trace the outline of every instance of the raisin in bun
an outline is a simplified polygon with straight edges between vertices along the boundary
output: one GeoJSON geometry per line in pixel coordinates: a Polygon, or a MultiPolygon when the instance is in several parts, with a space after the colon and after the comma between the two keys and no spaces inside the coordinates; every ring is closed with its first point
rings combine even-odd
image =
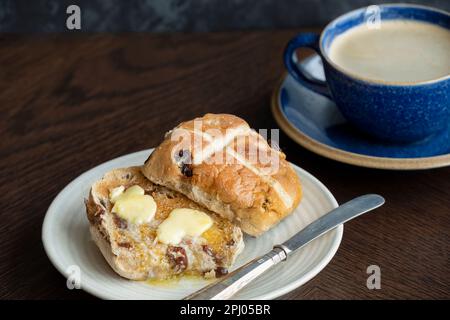
{"type": "Polygon", "coordinates": [[[196,202],[236,224],[247,234],[257,236],[268,230],[293,211],[299,203],[302,193],[300,182],[294,170],[285,158],[285,154],[270,147],[266,140],[240,118],[229,114],[207,114],[203,117],[184,122],[166,134],[164,141],[155,149],[142,168],[143,174],[153,182],[179,192],[196,202]]]}

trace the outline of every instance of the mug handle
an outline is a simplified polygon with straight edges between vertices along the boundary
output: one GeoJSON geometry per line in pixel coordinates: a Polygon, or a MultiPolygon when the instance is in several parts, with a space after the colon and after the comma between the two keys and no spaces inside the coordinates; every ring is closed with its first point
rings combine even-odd
{"type": "Polygon", "coordinates": [[[284,64],[291,76],[308,89],[326,97],[332,99],[331,93],[327,85],[327,82],[316,78],[298,66],[297,61],[296,50],[303,47],[312,49],[322,58],[319,46],[320,35],[313,33],[302,33],[299,34],[289,41],[284,51],[284,64]]]}

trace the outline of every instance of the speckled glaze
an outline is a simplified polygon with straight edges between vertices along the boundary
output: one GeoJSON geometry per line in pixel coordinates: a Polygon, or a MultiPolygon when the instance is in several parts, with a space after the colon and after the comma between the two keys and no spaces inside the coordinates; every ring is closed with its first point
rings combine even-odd
{"type": "MultiPolygon", "coordinates": [[[[328,52],[331,44],[336,37],[353,27],[367,22],[367,8],[362,8],[341,16],[329,24],[320,35],[308,33],[298,35],[289,42],[285,50],[284,59],[287,70],[296,80],[309,89],[334,100],[342,113],[349,121],[362,130],[381,139],[393,141],[418,141],[446,129],[450,122],[450,75],[432,81],[405,83],[390,83],[367,79],[347,73],[342,70],[329,59],[328,52]],[[326,81],[315,79],[298,67],[295,52],[299,47],[308,47],[313,49],[322,57],[326,81]]],[[[386,5],[378,6],[381,20],[408,19],[432,23],[450,30],[450,14],[444,11],[422,6],[397,4],[399,5],[386,5]]]]}

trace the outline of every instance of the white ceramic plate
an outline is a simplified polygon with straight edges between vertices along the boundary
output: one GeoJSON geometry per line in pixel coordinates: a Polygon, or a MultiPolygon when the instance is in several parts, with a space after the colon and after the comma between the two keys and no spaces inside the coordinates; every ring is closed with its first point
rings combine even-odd
{"type": "MultiPolygon", "coordinates": [[[[91,239],[83,201],[87,196],[92,183],[102,177],[104,173],[114,168],[126,167],[134,165],[141,165],[153,150],[146,150],[117,158],[100,165],[82,174],[63,189],[53,201],[46,214],[42,231],[42,239],[47,254],[54,266],[66,277],[74,272],[73,266],[79,267],[81,288],[94,295],[106,299],[180,299],[204,286],[208,283],[202,280],[188,279],[169,284],[163,284],[131,281],[122,278],[113,272],[91,239]]],[[[272,299],[284,294],[300,286],[318,274],[330,261],[338,249],[343,233],[342,225],[306,246],[287,260],[274,268],[249,285],[236,295],[235,299],[272,299]]],[[[304,189],[304,198],[295,212],[270,231],[258,238],[245,237],[245,250],[238,258],[234,267],[238,267],[256,257],[266,253],[276,244],[281,243],[318,218],[338,205],[334,197],[324,185],[309,173],[294,165],[294,167],[300,178],[304,189]]]]}

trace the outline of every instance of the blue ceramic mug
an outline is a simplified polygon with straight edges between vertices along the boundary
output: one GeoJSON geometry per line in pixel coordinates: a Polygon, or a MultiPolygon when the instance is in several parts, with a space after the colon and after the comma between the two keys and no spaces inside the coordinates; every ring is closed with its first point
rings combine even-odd
{"type": "MultiPolygon", "coordinates": [[[[337,37],[352,28],[367,22],[367,8],[362,8],[348,13],[339,17],[326,26],[321,35],[310,33],[302,33],[293,38],[288,44],[284,53],[284,63],[291,76],[295,78],[299,83],[311,90],[333,100],[347,119],[360,129],[372,135],[385,140],[410,142],[423,139],[446,128],[450,121],[450,75],[429,81],[396,83],[377,81],[349,74],[333,62],[329,57],[330,46],[337,37]],[[295,51],[300,48],[310,48],[316,51],[322,59],[326,81],[322,81],[314,78],[299,67],[295,51]]],[[[377,6],[380,21],[405,19],[431,23],[450,30],[450,14],[444,11],[423,6],[399,4],[377,6]]]]}

